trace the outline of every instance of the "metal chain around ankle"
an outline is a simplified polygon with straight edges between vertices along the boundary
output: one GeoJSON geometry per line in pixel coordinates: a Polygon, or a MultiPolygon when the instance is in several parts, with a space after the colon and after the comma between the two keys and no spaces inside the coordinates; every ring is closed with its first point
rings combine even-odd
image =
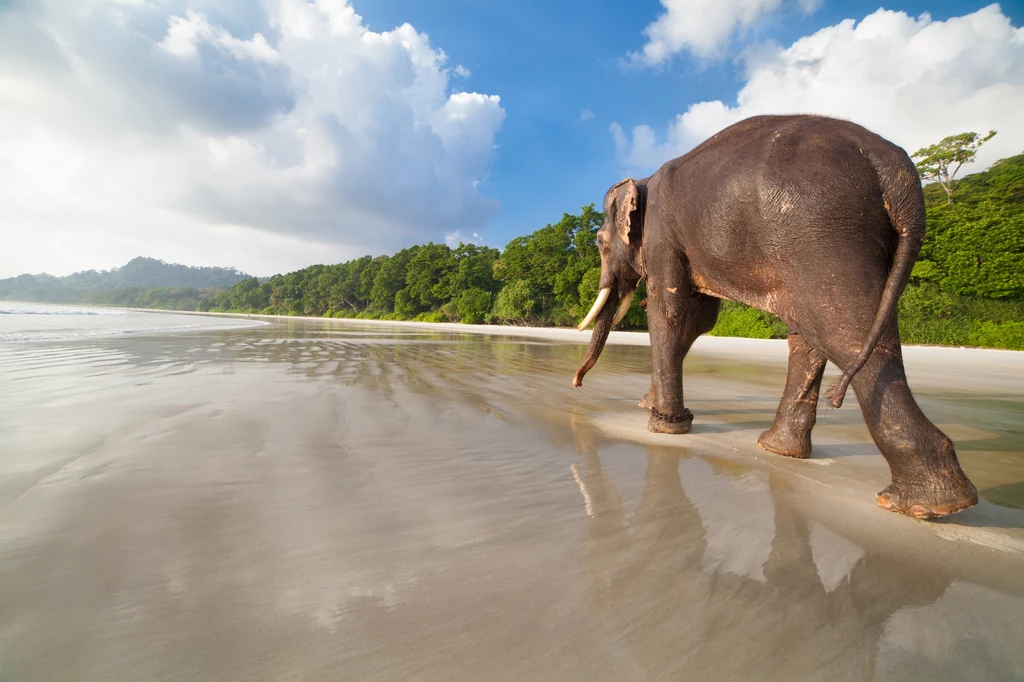
{"type": "Polygon", "coordinates": [[[675,415],[668,415],[658,412],[656,409],[652,408],[652,415],[659,420],[669,423],[675,423],[687,421],[693,421],[694,416],[688,408],[683,408],[682,413],[675,415]]]}

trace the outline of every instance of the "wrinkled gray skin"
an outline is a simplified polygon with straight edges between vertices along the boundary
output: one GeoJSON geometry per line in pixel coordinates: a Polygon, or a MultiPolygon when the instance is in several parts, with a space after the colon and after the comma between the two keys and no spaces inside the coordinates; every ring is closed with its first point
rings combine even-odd
{"type": "Polygon", "coordinates": [[[619,303],[634,291],[643,275],[647,277],[647,307],[652,353],[652,387],[640,404],[652,411],[648,429],[660,433],[689,432],[693,418],[683,403],[682,362],[694,339],[714,327],[723,297],[774,313],[790,326],[788,379],[773,425],[757,439],[762,448],[794,458],[808,458],[822,375],[827,360],[844,371],[828,400],[839,408],[848,383],[853,385],[871,435],[891,467],[892,484],[876,496],[883,508],[922,518],[947,515],[977,504],[977,491],[961,470],[951,441],[921,412],[906,383],[895,309],[923,240],[925,227],[923,195],[915,167],[904,150],[854,123],[815,116],[762,116],[740,121],[638,182],[628,178],[610,189],[603,202],[607,220],[596,235],[603,265],[600,287],[612,289],[608,300],[596,317],[592,340],[573,382],[578,387],[601,353],[619,303]]]}

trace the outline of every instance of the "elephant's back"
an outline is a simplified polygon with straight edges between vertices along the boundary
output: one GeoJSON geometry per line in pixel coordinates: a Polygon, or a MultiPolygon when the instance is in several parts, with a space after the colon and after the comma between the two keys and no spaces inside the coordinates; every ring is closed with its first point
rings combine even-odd
{"type": "Polygon", "coordinates": [[[879,165],[906,159],[906,152],[872,132],[851,122],[817,116],[764,116],[744,121],[727,128],[690,153],[664,165],[662,183],[686,198],[686,220],[726,225],[741,238],[761,242],[764,248],[795,237],[823,236],[845,230],[853,233],[889,228],[878,171],[879,165]]]}
{"type": "Polygon", "coordinates": [[[906,156],[903,150],[889,141],[857,124],[844,120],[812,115],[765,116],[746,119],[724,129],[684,155],[666,163],[661,170],[671,175],[686,175],[690,184],[706,185],[708,190],[723,189],[748,183],[763,187],[781,183],[801,185],[824,192],[855,188],[864,183],[871,185],[863,190],[878,188],[871,160],[902,158],[906,156]]]}
{"type": "Polygon", "coordinates": [[[762,298],[786,289],[786,281],[804,274],[789,270],[831,260],[836,253],[851,253],[861,269],[885,271],[896,241],[884,204],[875,164],[879,158],[896,158],[906,152],[855,123],[818,116],[765,116],[743,121],[722,131],[692,152],[662,167],[661,190],[686,199],[676,202],[681,239],[699,287],[706,292],[769,309],[762,298]]]}

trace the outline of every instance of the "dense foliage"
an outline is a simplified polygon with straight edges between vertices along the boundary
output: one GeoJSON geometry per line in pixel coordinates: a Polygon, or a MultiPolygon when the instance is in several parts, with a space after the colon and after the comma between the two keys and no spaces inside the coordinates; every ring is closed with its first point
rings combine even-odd
{"type": "Polygon", "coordinates": [[[941,190],[933,186],[926,187],[927,223],[926,241],[914,270],[915,280],[936,283],[940,290],[951,294],[1000,299],[1024,299],[1024,154],[998,161],[988,171],[964,178],[958,183],[956,204],[947,204],[941,190]]]}
{"type": "MultiPolygon", "coordinates": [[[[262,280],[229,270],[238,282],[229,288],[195,288],[173,280],[175,286],[62,289],[64,297],[27,299],[169,309],[379,319],[570,326],[582,318],[596,296],[601,264],[593,236],[605,217],[591,205],[526,236],[515,238],[502,250],[464,243],[455,248],[433,243],[409,247],[391,256],[365,257],[334,265],[318,265],[262,280]]],[[[1023,155],[1001,160],[988,171],[966,177],[956,184],[957,204],[948,204],[944,190],[937,185],[925,186],[928,228],[923,250],[899,306],[901,334],[905,343],[984,346],[1024,350],[1024,159],[1023,155]]],[[[787,325],[771,314],[726,300],[713,335],[784,339],[787,325]]],[[[646,315],[638,303],[646,294],[642,284],[620,329],[646,329],[646,315]]],[[[116,272],[73,275],[77,282],[115,273],[125,282],[123,272],[135,263],[160,263],[138,258],[116,272]]],[[[8,289],[0,288],[0,298],[15,298],[8,289]]],[[[195,268],[199,273],[217,269],[195,268]]]]}
{"type": "MultiPolygon", "coordinates": [[[[391,256],[366,257],[335,265],[317,265],[261,282],[255,278],[244,279],[229,290],[209,295],[199,303],[198,310],[381,319],[410,319],[453,322],[570,325],[584,315],[594,299],[601,268],[594,235],[605,217],[591,205],[584,207],[579,215],[564,214],[562,220],[509,243],[504,250],[462,243],[456,248],[434,243],[409,247],[391,256]]],[[[622,324],[626,328],[644,328],[646,318],[636,303],[622,324]]],[[[635,301],[643,296],[642,288],[635,301]]]]}
{"type": "Polygon", "coordinates": [[[944,190],[936,184],[925,186],[927,229],[925,242],[913,272],[910,286],[900,301],[901,336],[905,342],[996,347],[1024,350],[1024,158],[1023,154],[998,161],[987,171],[963,178],[956,185],[956,204],[949,204],[944,190]]]}

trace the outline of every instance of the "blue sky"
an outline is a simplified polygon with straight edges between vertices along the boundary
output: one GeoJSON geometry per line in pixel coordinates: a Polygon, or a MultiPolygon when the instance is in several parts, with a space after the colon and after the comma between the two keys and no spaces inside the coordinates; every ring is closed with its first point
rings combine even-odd
{"type": "Polygon", "coordinates": [[[1020,3],[942,2],[841,3],[828,0],[636,0],[628,2],[408,0],[41,0],[0,4],[0,277],[116,267],[139,255],[195,265],[224,265],[263,275],[395,250],[416,243],[467,240],[499,247],[593,201],[599,205],[606,189],[626,175],[641,177],[736,120],[760,113],[814,112],[853,119],[912,151],[953,132],[999,130],[968,170],[979,171],[999,158],[1024,151],[1024,9],[1020,3]]]}
{"type": "MultiPolygon", "coordinates": [[[[353,5],[373,30],[383,30],[408,21],[424,32],[451,57],[471,70],[467,88],[499,93],[508,116],[496,140],[499,146],[484,192],[501,199],[502,209],[482,233],[488,243],[501,247],[515,236],[530,232],[592,201],[600,208],[605,190],[629,172],[620,161],[607,128],[615,120],[627,129],[639,124],[663,125],[694,102],[719,99],[732,104],[742,83],[742,67],[734,58],[744,47],[768,40],[785,45],[844,19],[861,19],[881,7],[917,16],[927,11],[935,21],[968,14],[992,3],[986,2],[825,2],[815,11],[807,14],[794,4],[732,40],[725,58],[709,60],[683,54],[657,69],[623,66],[624,56],[643,47],[643,29],[665,10],[657,0],[635,0],[628,2],[565,0],[557,3],[538,0],[504,3],[465,0],[354,0],[353,5]],[[593,112],[593,118],[581,120],[583,110],[593,112]]],[[[1020,4],[1001,3],[1002,11],[1020,28],[1024,11],[1020,4]]]]}

